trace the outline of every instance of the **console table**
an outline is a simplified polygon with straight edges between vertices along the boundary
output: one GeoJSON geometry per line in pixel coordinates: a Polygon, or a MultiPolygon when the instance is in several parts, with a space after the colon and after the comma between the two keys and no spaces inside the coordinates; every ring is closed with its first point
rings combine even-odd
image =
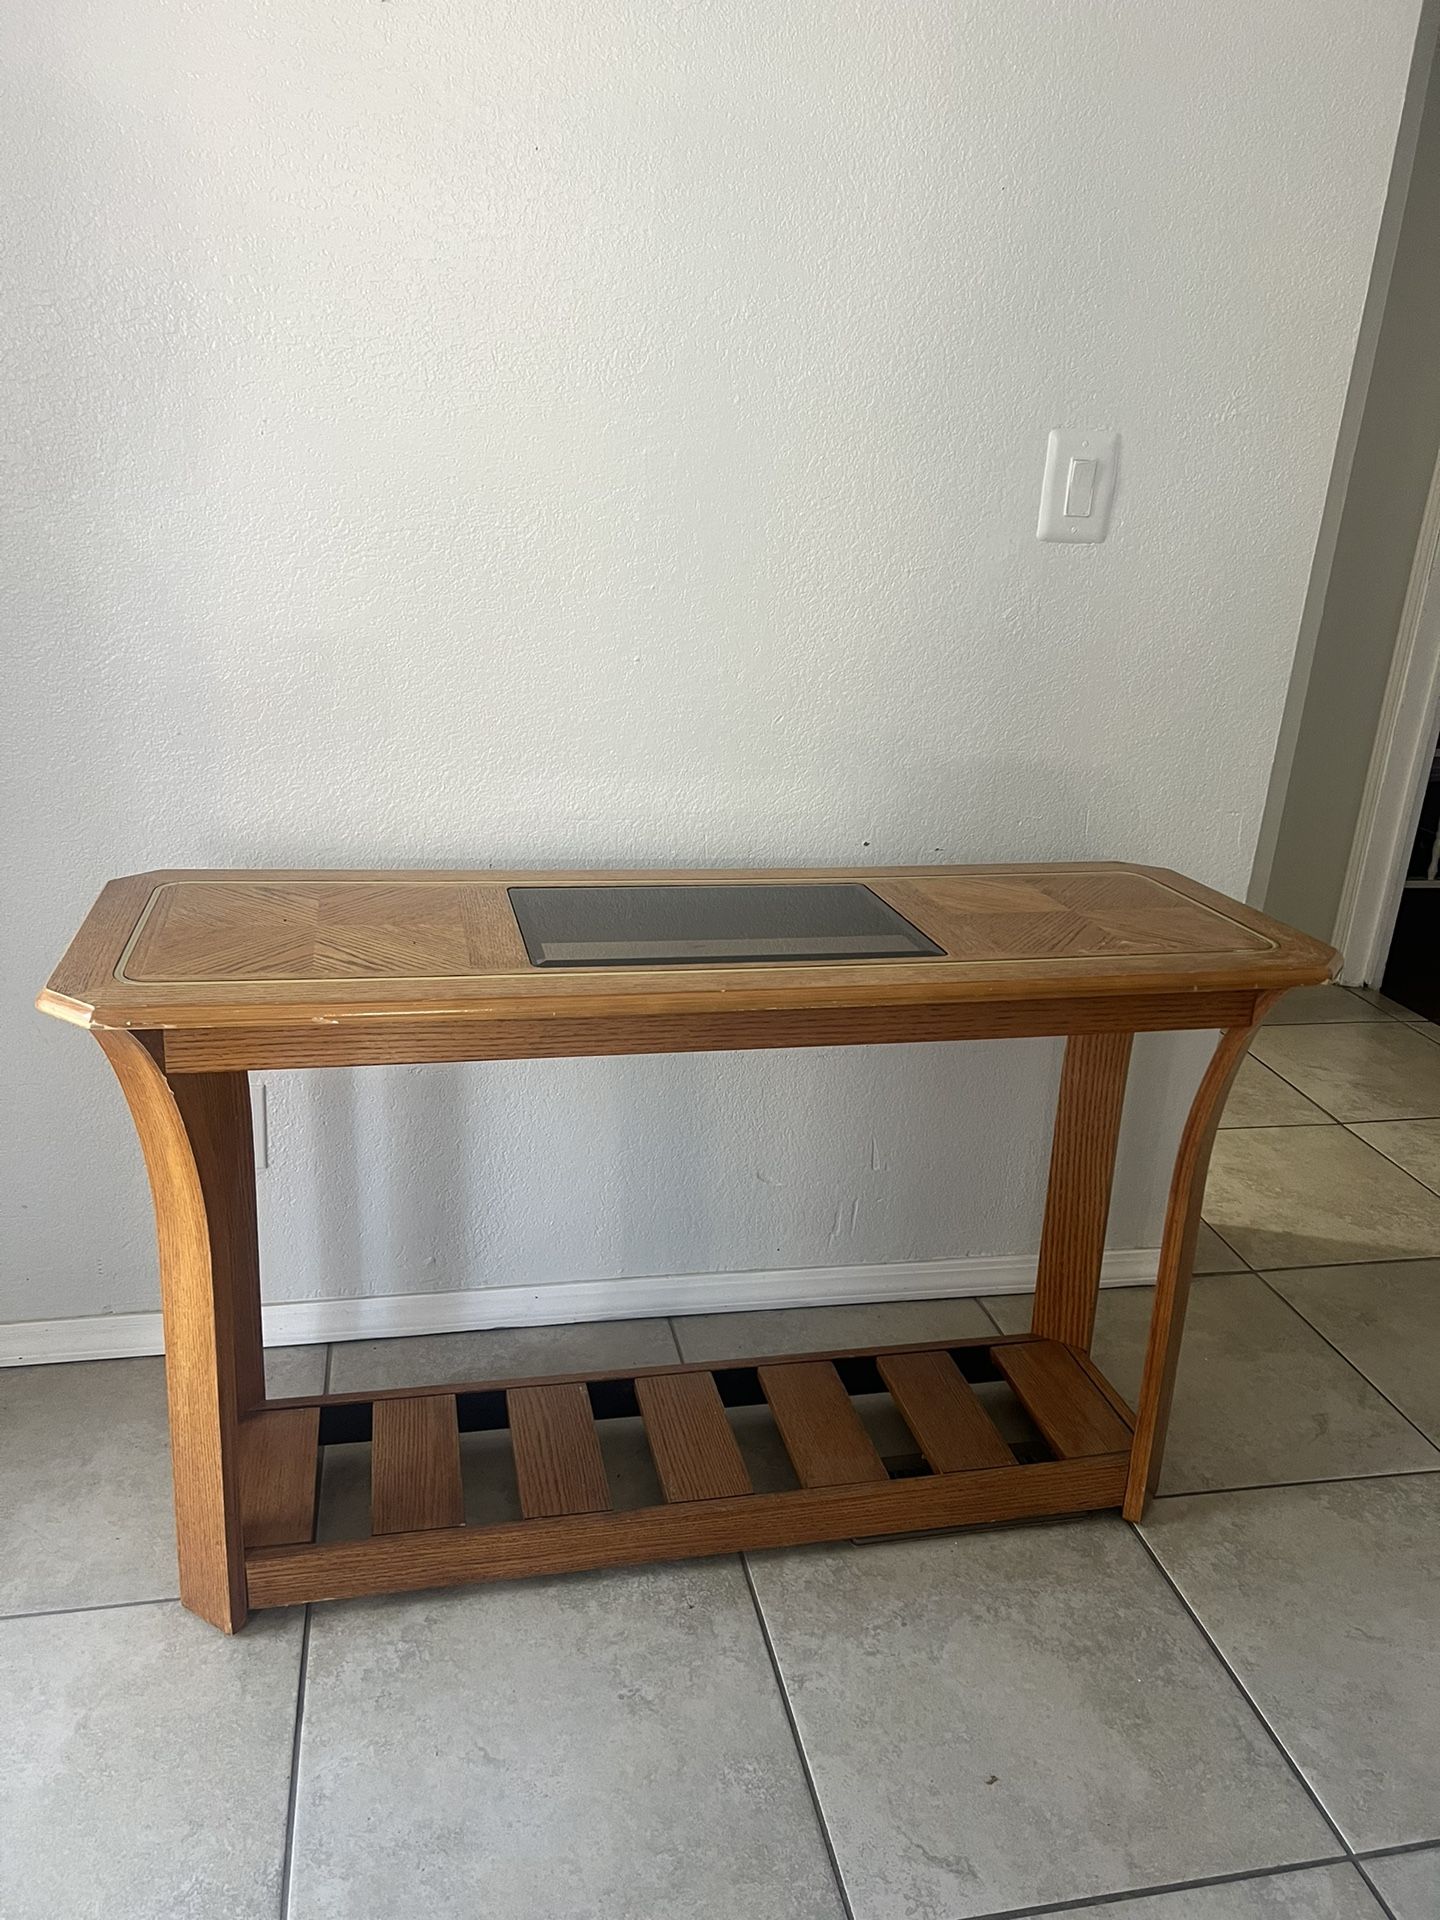
{"type": "Polygon", "coordinates": [[[145,1154],[158,1228],[182,1603],[228,1633],[254,1608],[574,1569],[1116,1508],[1137,1519],[1159,1471],[1210,1147],[1228,1087],[1264,1011],[1287,989],[1328,979],[1334,951],[1175,873],[1119,863],[746,873],[160,871],[108,884],[39,999],[41,1010],[93,1031],[119,1078],[145,1154]],[[1031,1329],[1019,1336],[709,1364],[269,1400],[264,1387],[249,1071],[1025,1037],[1066,1036],[1031,1329]],[[1133,1034],[1181,1028],[1219,1030],[1174,1160],[1143,1383],[1133,1411],[1089,1358],[1116,1143],[1133,1034]],[[521,927],[524,905],[564,906],[551,889],[637,889],[679,913],[682,890],[781,888],[816,911],[807,944],[759,940],[732,957],[703,917],[633,964],[622,917],[642,896],[606,893],[623,913],[577,939],[521,927]],[[493,1525],[465,1525],[459,1434],[508,1428],[521,1518],[493,1525]],[[318,1464],[327,1445],[371,1445],[370,1537],[316,1540],[318,1464]],[[638,1510],[613,1508],[596,1423],[640,1416],[664,1501],[638,1510]],[[767,1404],[795,1474],[789,1491],[754,1491],[728,1411],[767,1404]],[[915,1440],[915,1457],[900,1465],[880,1458],[852,1398],[886,1390],[915,1440]],[[857,944],[831,932],[810,887],[848,898],[868,889],[875,927],[857,944]],[[1004,1382],[1039,1438],[1021,1447],[1005,1440],[974,1388],[1004,1382]]]}

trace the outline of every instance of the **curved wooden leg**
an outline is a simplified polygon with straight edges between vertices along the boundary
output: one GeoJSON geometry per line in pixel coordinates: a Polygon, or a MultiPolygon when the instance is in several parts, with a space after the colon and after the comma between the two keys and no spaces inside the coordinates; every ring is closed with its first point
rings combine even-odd
{"type": "Polygon", "coordinates": [[[159,1247],[181,1603],[228,1633],[239,1629],[247,1615],[240,1512],[237,1437],[239,1418],[264,1402],[251,1121],[247,1075],[237,1072],[166,1076],[154,1051],[141,1035],[96,1029],[96,1036],[121,1082],[144,1152],[155,1211],[159,1247]]]}
{"type": "Polygon", "coordinates": [[[1074,1034],[1067,1042],[1058,1100],[1032,1319],[1032,1332],[1088,1351],[1092,1340],[1118,1136],[1133,1038],[1129,1033],[1074,1034]]]}
{"type": "MultiPolygon", "coordinates": [[[[1153,1311],[1137,1409],[1137,1420],[1123,1511],[1127,1520],[1139,1520],[1158,1480],[1171,1407],[1207,1172],[1216,1129],[1231,1085],[1256,1030],[1255,1025],[1223,1032],[1195,1095],[1185,1123],[1173,1171],[1162,1238],[1153,1311]]],[[[1278,995],[1267,995],[1256,1007],[1257,1023],[1259,1016],[1278,995]]]]}

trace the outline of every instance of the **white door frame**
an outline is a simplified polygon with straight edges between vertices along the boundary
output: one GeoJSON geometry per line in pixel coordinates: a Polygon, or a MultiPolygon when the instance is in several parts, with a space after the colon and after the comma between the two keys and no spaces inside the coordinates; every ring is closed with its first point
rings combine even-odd
{"type": "Polygon", "coordinates": [[[1430,487],[1340,901],[1333,939],[1343,956],[1339,979],[1351,985],[1378,985],[1393,934],[1409,858],[1440,726],[1440,464],[1438,460],[1430,487]]]}

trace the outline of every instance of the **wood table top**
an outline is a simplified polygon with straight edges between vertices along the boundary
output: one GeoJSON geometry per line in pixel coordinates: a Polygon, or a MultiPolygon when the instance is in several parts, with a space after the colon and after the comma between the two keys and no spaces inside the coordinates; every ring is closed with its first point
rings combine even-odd
{"type": "Polygon", "coordinates": [[[385,1018],[567,1020],[726,1010],[942,1005],[963,1002],[1278,990],[1327,980],[1337,957],[1331,948],[1172,871],[1119,863],[765,870],[583,872],[214,870],[158,871],[114,880],[105,888],[40,996],[40,1010],[83,1026],[129,1030],[311,1027],[385,1018]],[[944,949],[942,957],[896,960],[540,969],[531,965],[507,896],[508,886],[821,883],[860,880],[944,949]]]}

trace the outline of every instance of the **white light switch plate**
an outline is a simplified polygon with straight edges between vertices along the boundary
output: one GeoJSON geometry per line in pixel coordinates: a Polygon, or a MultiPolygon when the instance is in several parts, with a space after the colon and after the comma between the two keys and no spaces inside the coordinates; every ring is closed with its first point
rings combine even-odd
{"type": "Polygon", "coordinates": [[[1037,534],[1042,542],[1099,542],[1106,536],[1117,471],[1119,436],[1111,431],[1073,429],[1050,431],[1037,534]]]}

